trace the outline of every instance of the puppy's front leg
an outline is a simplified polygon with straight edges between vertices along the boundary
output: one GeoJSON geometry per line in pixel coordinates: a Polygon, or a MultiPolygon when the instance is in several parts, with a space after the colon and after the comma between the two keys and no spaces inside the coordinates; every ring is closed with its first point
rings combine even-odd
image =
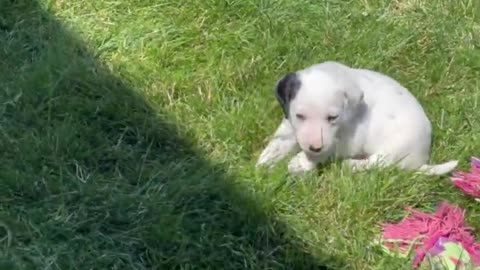
{"type": "Polygon", "coordinates": [[[386,166],[386,163],[384,163],[384,158],[380,155],[375,154],[365,159],[346,159],[343,163],[352,169],[353,172],[358,172],[368,170],[373,168],[374,167],[378,167],[380,168],[386,166]]]}
{"type": "Polygon", "coordinates": [[[287,156],[291,152],[298,147],[295,135],[293,128],[290,123],[287,119],[283,119],[280,125],[277,129],[267,146],[262,152],[257,162],[256,166],[258,167],[266,165],[272,165],[287,156]]]}
{"type": "Polygon", "coordinates": [[[300,173],[310,171],[316,168],[317,164],[321,163],[327,160],[328,156],[326,155],[318,157],[311,157],[309,156],[304,152],[303,151],[299,153],[289,162],[288,167],[288,171],[291,173],[300,173]]]}

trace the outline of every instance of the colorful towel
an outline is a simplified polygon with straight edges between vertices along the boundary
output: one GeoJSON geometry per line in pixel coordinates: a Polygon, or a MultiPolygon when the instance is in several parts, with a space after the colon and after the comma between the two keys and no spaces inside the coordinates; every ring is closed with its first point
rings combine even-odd
{"type": "Polygon", "coordinates": [[[480,244],[477,244],[469,229],[464,225],[464,211],[458,208],[452,206],[444,202],[438,208],[435,214],[427,214],[411,209],[407,209],[410,215],[401,222],[397,224],[384,224],[383,229],[383,233],[381,242],[384,249],[389,253],[405,257],[409,255],[412,251],[415,253],[413,264],[414,268],[418,268],[427,256],[436,258],[441,261],[444,256],[449,256],[447,259],[455,263],[463,261],[465,256],[454,251],[455,244],[459,246],[460,250],[466,250],[470,259],[474,266],[480,266],[480,244]],[[445,249],[443,252],[442,247],[445,249]]]}
{"type": "Polygon", "coordinates": [[[451,178],[455,186],[460,190],[467,195],[471,196],[478,200],[480,197],[480,159],[475,157],[471,157],[471,167],[470,172],[463,172],[461,171],[455,172],[451,178]]]}
{"type": "Polygon", "coordinates": [[[441,237],[435,244],[427,253],[425,258],[421,264],[419,269],[450,270],[461,270],[480,269],[475,267],[474,266],[469,255],[468,251],[463,248],[462,244],[449,240],[445,237],[441,237]]]}

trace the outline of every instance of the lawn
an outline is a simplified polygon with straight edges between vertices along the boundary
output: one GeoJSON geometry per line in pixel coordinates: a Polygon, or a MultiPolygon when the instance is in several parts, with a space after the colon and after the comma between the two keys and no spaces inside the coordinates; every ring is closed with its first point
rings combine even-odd
{"type": "Polygon", "coordinates": [[[283,74],[326,60],[336,60],[353,66],[374,69],[390,75],[410,89],[424,106],[434,128],[432,162],[460,159],[460,168],[467,169],[471,155],[480,155],[480,14],[471,0],[364,0],[358,1],[256,0],[129,0],[66,1],[56,0],[0,0],[0,269],[378,269],[410,269],[409,260],[391,258],[371,243],[379,233],[378,223],[400,221],[407,205],[425,211],[433,211],[438,203],[446,200],[467,210],[468,224],[480,231],[480,210],[475,202],[459,193],[449,182],[448,177],[430,177],[389,169],[350,174],[335,163],[300,177],[288,176],[284,162],[269,173],[254,168],[257,157],[281,119],[282,113],[273,96],[274,85],[283,74]]]}

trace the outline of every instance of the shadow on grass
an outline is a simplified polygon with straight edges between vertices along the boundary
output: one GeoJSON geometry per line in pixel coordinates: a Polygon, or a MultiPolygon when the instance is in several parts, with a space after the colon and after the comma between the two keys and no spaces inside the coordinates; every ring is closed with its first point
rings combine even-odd
{"type": "Polygon", "coordinates": [[[206,160],[181,129],[159,110],[154,110],[124,82],[114,76],[77,40],[52,18],[34,1],[0,1],[0,84],[2,101],[0,109],[0,228],[2,269],[305,269],[323,269],[344,267],[331,257],[314,258],[306,252],[304,246],[280,223],[258,209],[253,198],[249,198],[222,168],[206,160]]]}

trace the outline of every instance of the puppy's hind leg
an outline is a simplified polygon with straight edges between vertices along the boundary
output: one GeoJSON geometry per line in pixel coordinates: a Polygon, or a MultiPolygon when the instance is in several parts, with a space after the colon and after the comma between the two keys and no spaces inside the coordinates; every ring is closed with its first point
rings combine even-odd
{"type": "Polygon", "coordinates": [[[273,136],[273,137],[266,147],[262,152],[257,162],[256,167],[259,167],[267,165],[271,166],[279,161],[285,157],[291,152],[296,149],[298,149],[298,146],[293,128],[290,123],[287,119],[283,119],[280,125],[277,129],[273,136]]]}

